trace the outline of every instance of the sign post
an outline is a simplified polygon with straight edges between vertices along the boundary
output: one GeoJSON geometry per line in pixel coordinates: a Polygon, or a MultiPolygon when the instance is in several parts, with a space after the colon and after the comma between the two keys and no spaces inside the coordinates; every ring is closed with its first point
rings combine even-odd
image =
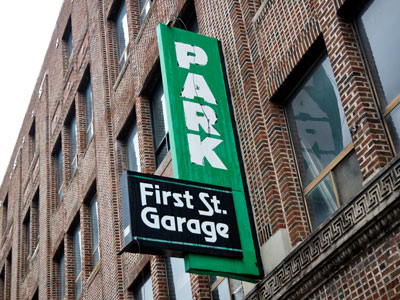
{"type": "Polygon", "coordinates": [[[225,187],[232,190],[234,208],[236,213],[241,247],[243,254],[242,258],[220,257],[194,253],[185,255],[185,265],[188,272],[226,276],[247,280],[252,280],[262,277],[262,268],[247,189],[245,185],[243,167],[240,161],[238,142],[235,134],[228,90],[221,58],[221,49],[218,41],[212,38],[160,24],[157,29],[162,77],[166,104],[174,175],[176,178],[225,187]]]}

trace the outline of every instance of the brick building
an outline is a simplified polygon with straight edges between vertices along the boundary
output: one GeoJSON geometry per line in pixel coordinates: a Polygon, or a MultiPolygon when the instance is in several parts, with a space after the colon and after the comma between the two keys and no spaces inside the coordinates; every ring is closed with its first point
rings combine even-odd
{"type": "Polygon", "coordinates": [[[0,299],[249,299],[400,299],[400,203],[399,199],[400,163],[397,154],[400,148],[399,119],[400,85],[398,80],[400,35],[395,28],[400,6],[397,0],[99,0],[66,0],[63,5],[7,171],[1,186],[0,299]],[[163,98],[155,26],[169,21],[175,26],[217,38],[222,44],[234,112],[265,274],[264,278],[253,284],[231,279],[184,273],[183,259],[126,253],[117,255],[124,246],[119,179],[125,169],[173,177],[163,108],[163,98]]]}

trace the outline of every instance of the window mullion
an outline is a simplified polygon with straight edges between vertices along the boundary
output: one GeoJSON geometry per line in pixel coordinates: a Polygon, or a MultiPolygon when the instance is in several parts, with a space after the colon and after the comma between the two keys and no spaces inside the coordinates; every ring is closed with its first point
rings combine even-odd
{"type": "Polygon", "coordinates": [[[319,174],[315,177],[309,185],[304,188],[304,195],[306,195],[327,175],[353,148],[353,144],[352,142],[344,148],[341,153],[334,158],[319,174]]]}

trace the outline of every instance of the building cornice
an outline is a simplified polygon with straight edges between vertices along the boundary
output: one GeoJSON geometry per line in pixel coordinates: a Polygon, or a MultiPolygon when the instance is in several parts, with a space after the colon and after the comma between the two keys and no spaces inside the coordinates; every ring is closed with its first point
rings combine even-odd
{"type": "Polygon", "coordinates": [[[400,223],[400,203],[399,199],[400,185],[400,157],[398,157],[381,170],[374,178],[367,183],[357,196],[344,205],[317,230],[299,245],[247,295],[246,299],[251,300],[281,299],[292,300],[305,298],[340,271],[344,265],[367,249],[383,237],[400,223]]]}

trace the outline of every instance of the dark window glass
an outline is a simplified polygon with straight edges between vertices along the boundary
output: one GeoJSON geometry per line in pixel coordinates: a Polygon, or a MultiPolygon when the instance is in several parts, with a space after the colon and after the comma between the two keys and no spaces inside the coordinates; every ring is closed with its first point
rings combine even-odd
{"type": "Polygon", "coordinates": [[[57,173],[56,176],[57,182],[57,186],[58,200],[61,201],[63,197],[63,158],[62,149],[60,146],[59,148],[55,154],[56,164],[56,168],[57,173]]]}
{"type": "Polygon", "coordinates": [[[212,297],[212,300],[243,300],[243,288],[241,283],[239,280],[224,278],[217,276],[210,276],[210,285],[212,297]]]}
{"type": "Polygon", "coordinates": [[[64,300],[65,296],[65,260],[64,253],[63,253],[60,258],[58,262],[59,278],[59,298],[60,300],[64,300]]]}
{"type": "Polygon", "coordinates": [[[326,55],[315,67],[296,92],[287,105],[287,112],[294,145],[298,159],[299,167],[303,183],[307,185],[351,142],[351,137],[345,117],[329,60],[326,55]]]}
{"type": "Polygon", "coordinates": [[[134,299],[137,300],[153,300],[153,296],[152,285],[150,274],[148,274],[144,279],[142,283],[136,288],[134,295],[134,299]]]}
{"type": "Polygon", "coordinates": [[[347,156],[334,168],[333,172],[335,184],[337,188],[339,199],[342,204],[353,198],[361,190],[362,184],[362,177],[357,158],[353,151],[351,154],[347,156]]]}
{"type": "Polygon", "coordinates": [[[72,177],[75,173],[77,166],[77,123],[76,116],[74,115],[71,120],[70,127],[70,144],[71,172],[72,177]]]}
{"type": "Polygon", "coordinates": [[[143,23],[150,9],[151,4],[152,0],[139,0],[140,4],[140,14],[141,22],[143,23]]]}
{"type": "Polygon", "coordinates": [[[32,248],[35,252],[35,250],[38,245],[38,242],[40,233],[39,214],[40,216],[39,203],[39,191],[37,191],[32,201],[32,248]]]}
{"type": "Polygon", "coordinates": [[[187,300],[192,299],[192,295],[190,283],[190,278],[189,274],[185,272],[184,260],[179,258],[169,257],[167,260],[167,266],[168,284],[169,290],[170,300],[187,300]]]}
{"type": "Polygon", "coordinates": [[[80,226],[78,226],[75,230],[73,235],[74,251],[74,260],[75,282],[75,299],[77,299],[80,297],[82,290],[82,272],[81,251],[81,235],[80,226]]]}
{"type": "Polygon", "coordinates": [[[156,161],[156,166],[158,167],[168,152],[169,148],[168,141],[168,126],[166,114],[166,109],[165,98],[162,85],[160,80],[151,97],[152,118],[153,124],[153,134],[155,151],[156,161]]]}
{"type": "Polygon", "coordinates": [[[132,171],[136,171],[139,172],[141,171],[140,164],[139,147],[138,132],[137,123],[135,122],[130,131],[128,134],[126,142],[127,151],[128,169],[132,171]]]}
{"type": "Polygon", "coordinates": [[[400,2],[396,0],[384,0],[379,1],[370,1],[360,13],[356,19],[356,22],[365,56],[367,61],[375,91],[380,103],[383,115],[392,140],[395,151],[399,154],[400,148],[400,115],[399,108],[400,98],[399,94],[400,90],[400,78],[398,70],[400,69],[400,59],[398,54],[398,50],[400,46],[400,35],[392,31],[397,27],[400,10],[400,2]]]}
{"type": "Polygon", "coordinates": [[[97,196],[95,195],[92,200],[90,204],[90,211],[91,227],[91,231],[92,253],[92,266],[95,267],[99,261],[100,257],[99,240],[99,233],[98,212],[98,207],[97,196]]]}
{"type": "Polygon", "coordinates": [[[87,144],[89,143],[93,135],[93,113],[92,94],[91,83],[89,82],[85,89],[85,107],[86,127],[86,138],[87,144]]]}
{"type": "Polygon", "coordinates": [[[400,35],[393,32],[393,28],[397,28],[398,21],[398,17],[400,13],[400,2],[397,0],[383,0],[378,1],[371,1],[364,8],[357,19],[358,26],[365,51],[381,103],[384,107],[399,94],[400,88],[399,89],[400,78],[398,70],[400,69],[400,59],[398,53],[400,46],[400,35]]]}
{"type": "Polygon", "coordinates": [[[29,132],[29,159],[31,160],[33,159],[36,147],[36,143],[35,128],[35,121],[33,121],[31,128],[29,132]]]}
{"type": "Polygon", "coordinates": [[[72,31],[71,20],[69,20],[67,25],[63,36],[63,40],[65,44],[66,54],[66,58],[68,62],[70,57],[71,57],[73,49],[72,38],[72,31]]]}
{"type": "Polygon", "coordinates": [[[122,2],[120,9],[116,17],[116,26],[118,49],[118,54],[119,66],[121,69],[125,62],[127,54],[127,46],[129,42],[129,36],[127,19],[126,10],[126,6],[125,2],[122,2]]]}
{"type": "Polygon", "coordinates": [[[338,204],[335,196],[331,178],[328,174],[324,179],[320,181],[316,187],[306,196],[308,210],[311,224],[313,228],[315,228],[328,218],[331,214],[337,210],[338,204]]]}
{"type": "Polygon", "coordinates": [[[286,110],[292,141],[297,159],[297,163],[301,178],[311,227],[315,228],[328,218],[338,208],[340,203],[344,203],[351,199],[361,188],[362,178],[359,166],[354,153],[350,154],[351,150],[351,138],[329,60],[326,55],[316,63],[313,69],[296,90],[286,106],[286,110]]]}
{"type": "Polygon", "coordinates": [[[7,194],[2,204],[2,231],[3,236],[5,236],[6,226],[7,228],[8,211],[8,196],[7,194]]]}

